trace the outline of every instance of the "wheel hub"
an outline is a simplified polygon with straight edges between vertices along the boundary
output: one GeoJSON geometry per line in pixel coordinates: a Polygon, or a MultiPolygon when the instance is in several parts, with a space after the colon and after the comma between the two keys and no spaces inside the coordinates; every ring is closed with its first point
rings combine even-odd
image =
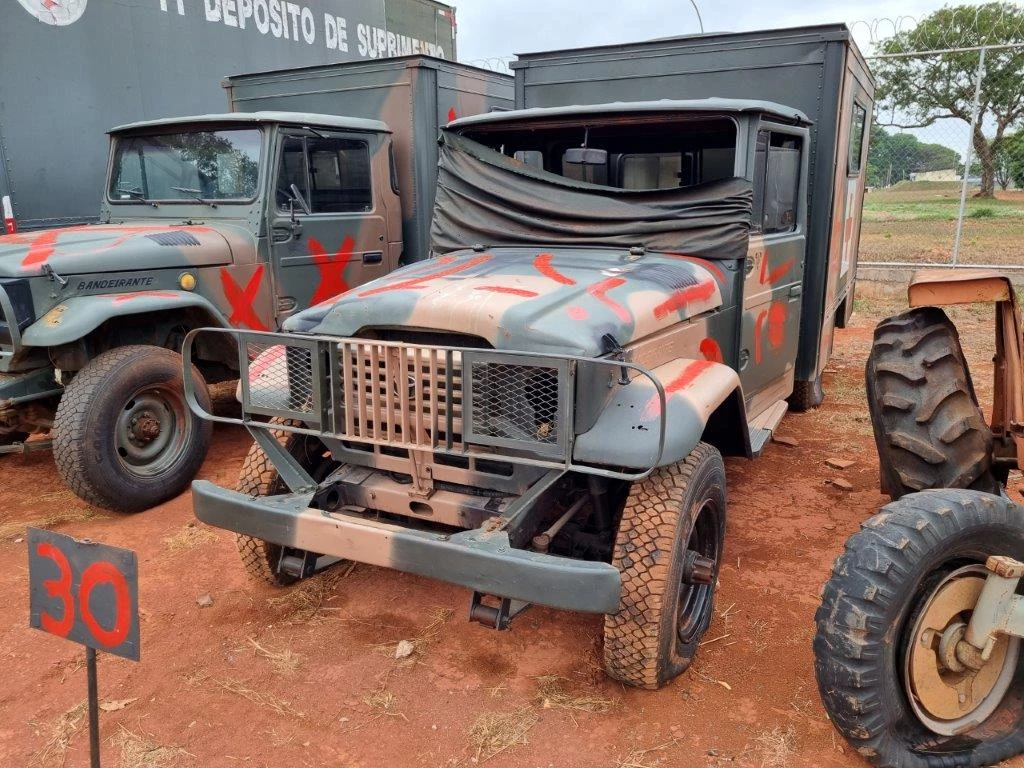
{"type": "Polygon", "coordinates": [[[975,669],[963,662],[971,656],[961,652],[967,625],[985,582],[985,569],[981,566],[967,566],[951,573],[929,596],[908,640],[904,673],[911,707],[926,726],[940,735],[954,735],[978,724],[995,711],[1012,682],[1020,643],[1018,639],[1000,636],[988,661],[975,669]]]}
{"type": "Polygon", "coordinates": [[[181,397],[171,388],[159,385],[140,388],[125,404],[117,420],[115,439],[116,449],[123,466],[130,471],[141,476],[153,476],[164,472],[177,461],[185,447],[188,427],[191,417],[181,397]]]}
{"type": "Polygon", "coordinates": [[[159,420],[149,411],[144,411],[141,415],[132,419],[131,424],[131,430],[133,438],[141,443],[147,443],[151,442],[159,436],[161,432],[161,425],[159,420]]]}

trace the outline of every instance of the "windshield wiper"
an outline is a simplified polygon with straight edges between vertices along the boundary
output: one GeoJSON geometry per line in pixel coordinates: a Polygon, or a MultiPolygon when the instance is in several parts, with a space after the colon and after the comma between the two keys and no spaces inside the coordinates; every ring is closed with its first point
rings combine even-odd
{"type": "Polygon", "coordinates": [[[141,190],[131,189],[121,189],[117,191],[121,194],[126,194],[133,198],[153,206],[154,208],[158,207],[157,203],[148,199],[141,190]]]}
{"type": "Polygon", "coordinates": [[[212,208],[217,208],[216,203],[206,199],[201,196],[201,190],[197,189],[171,186],[170,189],[189,195],[201,203],[209,205],[212,208]]]}

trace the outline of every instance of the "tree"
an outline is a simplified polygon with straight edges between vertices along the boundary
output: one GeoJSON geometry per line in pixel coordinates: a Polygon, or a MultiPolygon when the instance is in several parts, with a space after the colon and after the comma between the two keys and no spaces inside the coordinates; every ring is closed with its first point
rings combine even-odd
{"type": "Polygon", "coordinates": [[[1011,180],[1018,189],[1024,188],[1024,130],[1011,134],[1005,135],[1002,142],[993,151],[995,166],[995,180],[1002,190],[1007,190],[1011,180]]]}
{"type": "Polygon", "coordinates": [[[868,184],[872,186],[887,186],[910,178],[912,173],[917,172],[938,171],[958,168],[959,156],[955,150],[940,144],[920,142],[914,135],[907,133],[890,134],[879,126],[873,124],[870,140],[868,159],[868,184]]]}
{"type": "MultiPolygon", "coordinates": [[[[902,128],[926,127],[942,119],[955,118],[971,124],[976,80],[980,53],[976,50],[877,59],[873,68],[880,84],[875,96],[884,109],[907,121],[889,123],[902,128]]],[[[945,7],[927,16],[914,29],[900,32],[880,45],[880,53],[893,54],[911,51],[937,51],[951,47],[949,40],[956,40],[958,48],[1024,43],[1024,7],[1008,2],[992,2],[976,6],[945,7]]],[[[1024,47],[987,51],[979,101],[979,112],[972,136],[973,149],[981,167],[981,187],[978,197],[994,197],[996,170],[996,153],[1008,128],[1024,116],[1024,47]],[[995,126],[995,135],[991,143],[984,133],[986,121],[995,126]]]]}

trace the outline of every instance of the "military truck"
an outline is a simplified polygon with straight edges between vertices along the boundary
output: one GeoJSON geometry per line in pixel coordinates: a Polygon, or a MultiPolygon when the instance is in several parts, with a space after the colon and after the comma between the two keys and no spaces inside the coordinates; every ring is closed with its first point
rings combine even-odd
{"type": "MultiPolygon", "coordinates": [[[[243,418],[216,417],[189,391],[190,407],[204,419],[245,425],[256,439],[234,491],[200,480],[192,485],[197,518],[237,533],[242,562],[253,576],[283,586],[347,558],[437,578],[471,589],[471,619],[501,629],[530,602],[605,615],[605,669],[628,684],[656,688],[687,668],[710,622],[726,527],[726,480],[722,455],[757,457],[787,409],[804,323],[831,328],[831,318],[801,315],[803,293],[831,270],[809,260],[838,257],[839,251],[808,251],[810,120],[800,110],[771,101],[707,98],[527,109],[460,119],[443,129],[431,242],[439,257],[397,271],[287,320],[282,335],[206,329],[189,334],[183,355],[227,337],[239,346],[243,418]]],[[[866,149],[861,136],[852,145],[860,168],[866,149]]],[[[834,148],[845,169],[850,146],[834,148]]]]}
{"type": "MultiPolygon", "coordinates": [[[[234,112],[137,123],[112,129],[110,160],[99,225],[0,235],[0,449],[19,450],[28,434],[51,431],[57,467],[68,486],[89,503],[120,511],[142,511],[184,490],[205,458],[211,427],[191,415],[182,393],[180,347],[189,330],[206,326],[275,330],[296,311],[324,302],[397,266],[426,258],[431,198],[419,191],[431,188],[436,174],[436,130],[458,110],[463,114],[511,103],[512,78],[418,55],[386,62],[333,65],[259,76],[258,81],[276,80],[277,98],[262,100],[258,111],[242,99],[246,77],[228,80],[234,112]],[[316,103],[320,113],[291,109],[290,93],[316,85],[325,93],[328,80],[334,91],[316,103]],[[346,90],[360,91],[360,99],[349,98],[346,90]]],[[[194,351],[194,381],[219,382],[238,377],[239,363],[233,346],[214,344],[194,351]]],[[[196,385],[200,402],[207,403],[206,383],[196,385]]]]}

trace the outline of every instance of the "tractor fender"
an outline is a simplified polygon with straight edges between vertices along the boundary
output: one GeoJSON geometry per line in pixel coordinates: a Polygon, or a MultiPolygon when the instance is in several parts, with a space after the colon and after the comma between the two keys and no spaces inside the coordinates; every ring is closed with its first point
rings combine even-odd
{"type": "MultiPolygon", "coordinates": [[[[681,460],[691,452],[701,440],[710,416],[734,393],[742,389],[737,373],[726,365],[710,361],[679,358],[649,371],[633,378],[629,384],[618,386],[592,428],[576,437],[572,457],[575,463],[641,468],[670,465],[681,460]],[[661,440],[661,399],[653,379],[660,383],[665,393],[665,424],[664,445],[659,455],[661,440]]],[[[746,428],[744,421],[738,428],[746,428]]]]}
{"type": "Polygon", "coordinates": [[[22,333],[22,345],[29,347],[53,347],[73,342],[86,336],[105,322],[118,317],[192,308],[199,308],[210,316],[210,325],[228,327],[227,318],[205,297],[187,291],[177,290],[152,290],[126,293],[71,297],[55,306],[22,333]]]}

